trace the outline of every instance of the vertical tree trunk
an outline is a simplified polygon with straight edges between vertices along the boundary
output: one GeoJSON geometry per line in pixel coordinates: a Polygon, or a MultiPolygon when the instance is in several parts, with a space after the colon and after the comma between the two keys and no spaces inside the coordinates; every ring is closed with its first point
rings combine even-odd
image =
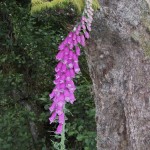
{"type": "Polygon", "coordinates": [[[95,96],[97,131],[97,150],[146,150],[150,149],[150,109],[149,105],[150,97],[150,29],[150,13],[149,0],[100,0],[101,10],[95,14],[95,21],[93,24],[93,30],[92,37],[88,44],[86,52],[91,78],[92,78],[95,96]]]}

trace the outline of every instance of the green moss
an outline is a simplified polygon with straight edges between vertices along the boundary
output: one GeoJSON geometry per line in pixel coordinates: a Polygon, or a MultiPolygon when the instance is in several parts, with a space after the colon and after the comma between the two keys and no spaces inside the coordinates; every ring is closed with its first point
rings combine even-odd
{"type": "Polygon", "coordinates": [[[146,56],[150,56],[150,41],[149,43],[150,40],[148,36],[149,36],[146,32],[144,35],[144,32],[134,31],[131,36],[131,38],[143,48],[146,56]]]}
{"type": "MultiPolygon", "coordinates": [[[[131,38],[140,45],[143,49],[145,53],[145,55],[150,57],[150,16],[148,12],[149,11],[143,11],[141,15],[141,24],[143,28],[138,28],[141,30],[137,30],[132,33],[131,38]]],[[[150,9],[149,5],[150,6],[148,2],[148,5],[144,5],[143,3],[143,7],[145,7],[145,10],[149,10],[150,13],[150,9]]]]}
{"type": "MultiPolygon", "coordinates": [[[[81,13],[84,7],[84,0],[53,0],[50,2],[47,0],[32,0],[32,6],[31,13],[35,13],[46,9],[49,8],[54,8],[59,6],[59,7],[63,8],[68,7],[69,2],[70,3],[73,4],[77,9],[79,14],[80,13],[81,13]]],[[[96,11],[97,8],[98,10],[100,6],[98,0],[93,0],[93,7],[96,11]]]]}
{"type": "Polygon", "coordinates": [[[139,44],[140,42],[140,34],[137,32],[133,32],[131,36],[132,40],[135,40],[133,41],[139,44]]]}
{"type": "Polygon", "coordinates": [[[149,42],[145,42],[147,43],[144,43],[143,47],[147,56],[150,56],[150,43],[149,42]]]}

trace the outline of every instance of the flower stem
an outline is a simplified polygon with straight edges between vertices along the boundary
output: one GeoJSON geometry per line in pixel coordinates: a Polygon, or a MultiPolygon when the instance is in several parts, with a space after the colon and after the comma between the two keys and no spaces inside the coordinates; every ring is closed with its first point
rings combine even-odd
{"type": "MultiPolygon", "coordinates": [[[[61,150],[65,150],[65,121],[64,121],[62,134],[61,135],[61,150]]],[[[65,104],[64,106],[64,115],[65,113],[65,104]]]]}

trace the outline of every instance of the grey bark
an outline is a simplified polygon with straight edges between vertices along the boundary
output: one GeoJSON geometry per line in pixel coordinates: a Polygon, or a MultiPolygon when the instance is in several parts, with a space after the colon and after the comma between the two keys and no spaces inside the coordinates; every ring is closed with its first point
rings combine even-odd
{"type": "Polygon", "coordinates": [[[86,50],[86,55],[90,73],[93,83],[93,87],[95,95],[96,114],[97,130],[97,150],[150,150],[150,109],[149,105],[150,97],[150,55],[149,57],[150,49],[150,13],[149,0],[100,0],[101,8],[95,15],[92,35],[86,50]]]}

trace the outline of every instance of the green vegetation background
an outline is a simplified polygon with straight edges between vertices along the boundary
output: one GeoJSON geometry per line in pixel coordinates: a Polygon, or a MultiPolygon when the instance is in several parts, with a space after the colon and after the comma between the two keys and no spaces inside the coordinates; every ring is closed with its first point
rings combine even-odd
{"type": "MultiPolygon", "coordinates": [[[[47,0],[33,0],[33,4],[31,7],[31,1],[17,0],[2,0],[0,3],[0,116],[0,150],[52,150],[59,149],[59,145],[60,137],[54,134],[57,124],[58,123],[49,124],[48,118],[50,115],[48,108],[51,104],[48,95],[54,87],[53,83],[54,75],[54,68],[57,63],[55,60],[55,56],[58,51],[57,49],[58,45],[67,34],[73,27],[80,17],[80,13],[83,8],[83,0],[76,0],[68,2],[64,1],[64,3],[55,3],[52,8],[47,0]],[[34,139],[31,130],[31,125],[35,125],[37,133],[37,140],[34,139]]],[[[81,72],[75,80],[77,86],[76,95],[77,101],[72,105],[67,103],[66,122],[66,150],[96,150],[96,137],[95,116],[94,118],[95,111],[90,79],[86,62],[86,61],[83,49],[80,59],[81,72]]]]}

